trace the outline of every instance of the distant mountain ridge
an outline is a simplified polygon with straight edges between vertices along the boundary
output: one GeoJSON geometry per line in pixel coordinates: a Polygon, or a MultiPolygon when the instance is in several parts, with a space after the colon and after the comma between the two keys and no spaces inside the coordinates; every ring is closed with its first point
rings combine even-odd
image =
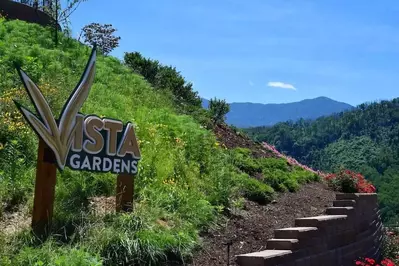
{"type": "MultiPolygon", "coordinates": [[[[227,123],[241,128],[261,126],[270,126],[277,123],[291,120],[295,121],[301,118],[308,119],[314,119],[319,117],[341,112],[347,110],[353,109],[354,107],[346,103],[336,101],[326,97],[318,97],[313,99],[308,99],[297,102],[277,104],[265,104],[245,102],[239,103],[234,102],[230,104],[230,111],[227,115],[227,123]]],[[[209,102],[207,99],[202,99],[203,108],[208,108],[209,102]]]]}

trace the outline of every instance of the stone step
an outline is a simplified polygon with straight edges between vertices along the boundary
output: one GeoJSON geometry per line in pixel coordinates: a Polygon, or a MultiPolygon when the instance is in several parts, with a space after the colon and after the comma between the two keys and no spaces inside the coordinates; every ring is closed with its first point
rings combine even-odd
{"type": "Polygon", "coordinates": [[[375,193],[337,193],[336,196],[336,200],[358,200],[359,198],[363,198],[367,200],[368,200],[372,199],[370,198],[377,199],[377,194],[375,193]]]}
{"type": "Polygon", "coordinates": [[[333,202],[333,206],[336,207],[355,207],[356,205],[356,201],[354,200],[334,200],[333,202]]]}
{"type": "Polygon", "coordinates": [[[288,250],[265,250],[263,251],[238,255],[237,258],[236,256],[238,265],[243,266],[258,266],[273,265],[282,264],[289,261],[292,255],[292,251],[288,250]]]}
{"type": "Polygon", "coordinates": [[[354,207],[328,207],[326,210],[326,214],[329,215],[351,215],[355,213],[355,211],[354,207]]]}
{"type": "Polygon", "coordinates": [[[269,239],[267,242],[267,249],[276,250],[294,250],[298,249],[299,245],[299,240],[297,239],[269,239]]]}
{"type": "Polygon", "coordinates": [[[316,235],[317,231],[317,227],[289,227],[291,228],[287,228],[277,229],[274,231],[275,239],[300,239],[306,237],[312,237],[316,235]]]}
{"type": "Polygon", "coordinates": [[[347,219],[347,215],[322,215],[320,216],[311,217],[299,218],[295,219],[295,226],[300,227],[317,227],[321,225],[323,223],[328,223],[333,222],[331,223],[343,221],[347,219]]]}

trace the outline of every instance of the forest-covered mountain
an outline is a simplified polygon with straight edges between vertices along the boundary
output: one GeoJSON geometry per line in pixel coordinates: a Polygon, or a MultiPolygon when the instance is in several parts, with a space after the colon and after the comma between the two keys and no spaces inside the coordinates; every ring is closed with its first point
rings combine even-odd
{"type": "Polygon", "coordinates": [[[399,222],[399,196],[397,192],[399,188],[399,97],[390,101],[384,101],[360,105],[356,109],[327,117],[323,117],[313,121],[300,120],[296,123],[288,122],[280,123],[272,127],[258,127],[244,130],[254,139],[260,141],[265,141],[275,145],[277,149],[295,158],[301,162],[323,171],[334,171],[342,167],[361,172],[376,185],[380,196],[382,214],[385,221],[389,223],[394,222],[399,222]]]}
{"type": "MultiPolygon", "coordinates": [[[[326,97],[320,97],[312,99],[308,99],[297,102],[278,104],[270,104],[250,103],[246,102],[240,103],[230,103],[230,111],[227,115],[227,123],[239,127],[243,127],[268,126],[273,125],[279,122],[290,121],[288,120],[296,121],[301,118],[308,119],[314,119],[322,116],[329,115],[353,108],[354,107],[346,103],[336,101],[326,97]]],[[[203,108],[208,108],[209,101],[205,99],[202,99],[203,108]]]]}

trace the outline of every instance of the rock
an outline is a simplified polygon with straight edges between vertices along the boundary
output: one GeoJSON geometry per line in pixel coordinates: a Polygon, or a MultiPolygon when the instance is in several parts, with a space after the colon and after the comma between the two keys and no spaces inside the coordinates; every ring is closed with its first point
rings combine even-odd
{"type": "Polygon", "coordinates": [[[275,204],[278,202],[275,200],[274,200],[270,203],[275,204]]]}

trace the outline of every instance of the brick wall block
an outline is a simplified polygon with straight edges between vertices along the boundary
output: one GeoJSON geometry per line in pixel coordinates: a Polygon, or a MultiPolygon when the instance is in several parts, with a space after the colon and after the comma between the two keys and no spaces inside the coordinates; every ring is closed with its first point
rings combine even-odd
{"type": "Polygon", "coordinates": [[[279,229],[275,230],[275,239],[270,239],[267,243],[267,250],[238,256],[237,261],[240,266],[265,266],[269,265],[292,266],[311,266],[354,265],[354,262],[357,258],[365,256],[376,259],[381,257],[381,251],[383,235],[382,225],[378,203],[377,194],[353,193],[338,193],[332,207],[326,208],[326,215],[310,217],[299,218],[295,220],[295,227],[279,229]],[[270,250],[271,248],[280,250],[270,250]]]}

